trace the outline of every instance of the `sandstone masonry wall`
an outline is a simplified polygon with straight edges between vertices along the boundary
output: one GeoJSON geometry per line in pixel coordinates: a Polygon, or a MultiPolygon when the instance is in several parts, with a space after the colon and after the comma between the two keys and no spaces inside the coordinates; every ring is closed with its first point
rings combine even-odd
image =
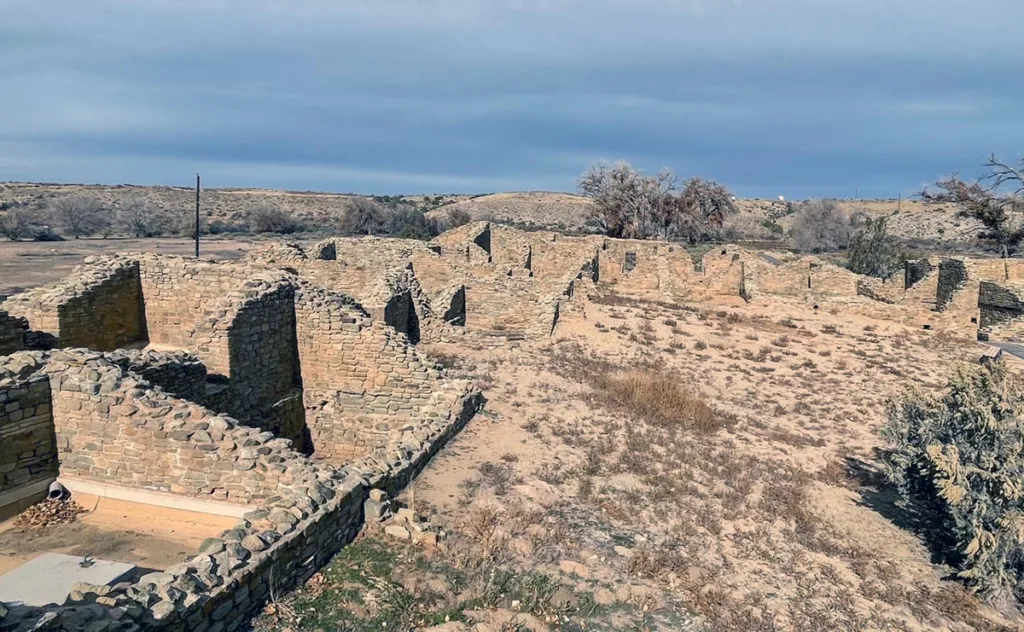
{"type": "Polygon", "coordinates": [[[132,488],[246,505],[274,496],[292,484],[287,468],[298,457],[290,448],[290,442],[255,428],[241,426],[232,418],[217,414],[195,403],[177,399],[141,379],[137,379],[99,353],[77,350],[52,352],[45,367],[53,403],[53,421],[58,439],[61,476],[132,488]]]}
{"type": "Polygon", "coordinates": [[[1020,297],[1024,296],[1024,283],[1017,281],[999,283],[988,281],[983,281],[979,283],[980,337],[987,340],[1016,341],[1024,340],[1024,300],[1020,297]]]}
{"type": "Polygon", "coordinates": [[[170,395],[196,402],[203,402],[206,396],[206,383],[207,371],[205,365],[195,356],[189,352],[179,351],[159,352],[151,350],[120,349],[104,354],[105,359],[138,376],[154,385],[158,386],[170,395]]]}
{"type": "Polygon", "coordinates": [[[0,494],[14,492],[36,482],[56,478],[58,465],[56,440],[53,423],[50,392],[46,377],[37,373],[38,363],[32,358],[27,359],[0,357],[0,494]]]}
{"type": "Polygon", "coordinates": [[[146,323],[143,309],[138,262],[127,257],[114,256],[87,258],[85,264],[76,268],[70,275],[60,282],[9,297],[2,306],[12,314],[26,318],[31,329],[55,335],[61,347],[86,347],[99,350],[110,350],[146,338],[146,323]]]}
{"type": "Polygon", "coordinates": [[[9,315],[6,311],[0,310],[0,355],[5,355],[10,354],[25,348],[25,334],[29,328],[26,319],[9,315]]]}
{"type": "Polygon", "coordinates": [[[336,463],[364,454],[392,429],[423,413],[432,396],[432,389],[438,388],[438,371],[416,354],[404,335],[372,320],[362,308],[346,297],[333,295],[311,285],[302,287],[296,298],[299,355],[302,368],[306,423],[316,455],[336,463]]]}
{"type": "Polygon", "coordinates": [[[462,392],[446,408],[396,431],[365,457],[339,470],[293,454],[286,457],[285,474],[291,485],[279,485],[279,493],[249,513],[235,528],[225,531],[220,538],[205,541],[199,554],[174,567],[111,587],[77,584],[66,604],[57,607],[37,608],[16,607],[0,617],[0,624],[51,625],[70,632],[123,629],[184,632],[234,631],[264,605],[272,593],[281,593],[306,580],[357,534],[362,522],[363,504],[371,487],[396,493],[426,464],[431,456],[474,415],[480,403],[479,392],[464,383],[462,392]]]}

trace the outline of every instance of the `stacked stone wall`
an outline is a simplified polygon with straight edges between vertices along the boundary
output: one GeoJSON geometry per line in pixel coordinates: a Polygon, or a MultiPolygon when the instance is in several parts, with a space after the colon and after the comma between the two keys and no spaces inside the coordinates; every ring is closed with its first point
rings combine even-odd
{"type": "Polygon", "coordinates": [[[921,260],[907,261],[904,267],[904,289],[909,290],[932,274],[936,267],[928,259],[921,260]]]}
{"type": "Polygon", "coordinates": [[[61,347],[85,347],[98,350],[112,350],[129,343],[146,339],[146,325],[141,291],[139,263],[135,260],[119,256],[87,258],[85,264],[74,269],[73,273],[56,284],[34,289],[8,298],[2,307],[13,315],[24,317],[32,330],[52,334],[61,347]]]}
{"type": "Polygon", "coordinates": [[[140,259],[141,280],[149,342],[196,351],[208,366],[228,369],[228,348],[198,350],[197,346],[203,342],[209,347],[209,341],[196,341],[196,330],[209,321],[224,317],[220,314],[231,309],[231,302],[256,272],[248,267],[229,264],[219,264],[181,257],[142,255],[140,259]]]}
{"type": "Polygon", "coordinates": [[[393,429],[424,413],[438,384],[439,373],[433,363],[420,357],[409,344],[405,336],[373,320],[362,308],[346,297],[333,295],[313,286],[305,286],[299,291],[296,302],[298,330],[298,347],[303,379],[303,397],[306,409],[306,423],[313,449],[318,456],[337,462],[363,454],[393,429]]]}
{"type": "Polygon", "coordinates": [[[239,425],[237,421],[191,402],[172,397],[155,386],[126,372],[101,354],[78,350],[52,352],[46,367],[53,406],[53,423],[57,434],[61,476],[127,488],[244,505],[275,496],[291,485],[288,468],[299,457],[290,448],[290,442],[258,429],[239,425]]]}
{"type": "Polygon", "coordinates": [[[984,339],[1006,341],[1024,341],[1024,302],[1021,298],[1024,294],[1024,283],[1016,281],[998,283],[989,281],[983,281],[979,283],[980,337],[984,339]]]}
{"type": "Polygon", "coordinates": [[[944,311],[952,301],[955,294],[966,286],[968,279],[967,265],[961,260],[943,260],[940,264],[936,300],[936,311],[944,311]]]}
{"type": "MultiPolygon", "coordinates": [[[[72,632],[99,629],[133,629],[201,632],[237,630],[275,594],[283,593],[306,580],[354,538],[362,524],[364,503],[371,487],[395,494],[417,474],[442,445],[470,419],[480,405],[480,393],[465,383],[451,383],[447,405],[393,432],[367,455],[339,470],[327,464],[313,462],[283,448],[280,455],[284,460],[277,494],[264,500],[234,528],[204,542],[199,553],[180,564],[113,587],[76,584],[66,605],[42,608],[13,608],[0,618],[0,624],[49,625],[72,632]]],[[[61,366],[48,367],[51,380],[70,371],[74,382],[78,365],[62,356],[53,356],[61,366]]],[[[102,360],[98,356],[73,354],[85,363],[86,369],[105,374],[106,370],[91,363],[102,360]]],[[[100,379],[101,390],[108,381],[104,374],[100,379]]]]}
{"type": "Polygon", "coordinates": [[[50,391],[46,377],[37,373],[40,363],[38,358],[25,352],[13,356],[0,358],[0,497],[13,497],[18,495],[18,491],[38,482],[56,478],[58,468],[56,439],[54,430],[50,391]]]}
{"type": "Polygon", "coordinates": [[[250,259],[272,265],[279,264],[295,270],[302,279],[330,292],[354,297],[375,318],[408,335],[412,342],[441,340],[452,333],[452,327],[465,322],[465,295],[460,274],[438,254],[440,249],[416,240],[363,237],[359,238],[332,238],[313,245],[301,256],[294,251],[294,246],[283,256],[280,247],[265,247],[249,253],[250,259]]]}
{"type": "Polygon", "coordinates": [[[25,349],[25,335],[28,330],[28,324],[26,319],[9,315],[6,311],[0,310],[0,355],[7,355],[25,349]]]}
{"type": "Polygon", "coordinates": [[[104,358],[125,370],[161,388],[167,393],[176,397],[196,402],[203,402],[206,396],[207,372],[205,365],[193,354],[182,351],[159,352],[151,350],[120,349],[104,354],[104,358]]]}

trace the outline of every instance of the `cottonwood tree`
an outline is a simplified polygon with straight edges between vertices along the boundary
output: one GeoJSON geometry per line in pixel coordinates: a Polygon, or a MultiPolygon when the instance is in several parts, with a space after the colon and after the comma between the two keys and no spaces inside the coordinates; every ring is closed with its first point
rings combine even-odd
{"type": "Polygon", "coordinates": [[[357,197],[349,200],[339,220],[339,229],[346,234],[365,234],[370,235],[383,233],[388,230],[391,214],[387,208],[374,200],[367,198],[357,197]]]}
{"type": "Polygon", "coordinates": [[[145,198],[135,197],[127,200],[116,213],[116,222],[121,230],[136,237],[154,237],[165,233],[168,229],[169,223],[167,214],[151,206],[145,198]]]}
{"type": "Polygon", "coordinates": [[[613,163],[599,163],[587,169],[577,182],[580,193],[593,201],[593,218],[610,237],[640,239],[657,235],[664,239],[681,238],[693,242],[704,240],[722,228],[726,214],[736,211],[727,188],[711,181],[695,178],[685,181],[682,191],[678,190],[676,177],[672,171],[666,169],[654,175],[645,175],[625,161],[613,163]]]}
{"type": "Polygon", "coordinates": [[[919,195],[925,202],[950,203],[958,206],[958,215],[978,220],[986,229],[979,237],[994,241],[1002,248],[1004,256],[1010,251],[1017,250],[1024,239],[1024,226],[1021,221],[1021,216],[1024,212],[1024,159],[1016,166],[999,161],[993,154],[985,164],[990,172],[975,182],[965,182],[955,173],[936,182],[937,192],[926,188],[919,195]]]}
{"type": "Polygon", "coordinates": [[[790,230],[794,245],[797,249],[812,252],[827,252],[841,250],[849,245],[851,232],[850,219],[839,207],[837,201],[832,198],[822,200],[809,200],[793,205],[795,217],[790,230]]]}
{"type": "Polygon", "coordinates": [[[29,207],[11,206],[0,217],[0,234],[13,241],[35,237],[41,228],[41,216],[37,209],[29,207]]]}
{"type": "Polygon", "coordinates": [[[52,200],[49,204],[49,210],[54,222],[70,235],[77,238],[94,234],[109,226],[110,222],[100,202],[96,199],[85,195],[73,194],[52,200]]]}
{"type": "Polygon", "coordinates": [[[674,218],[675,229],[677,236],[692,243],[698,243],[715,237],[722,228],[728,215],[737,211],[730,192],[723,185],[698,177],[686,180],[682,191],[678,198],[679,209],[674,218]]]}

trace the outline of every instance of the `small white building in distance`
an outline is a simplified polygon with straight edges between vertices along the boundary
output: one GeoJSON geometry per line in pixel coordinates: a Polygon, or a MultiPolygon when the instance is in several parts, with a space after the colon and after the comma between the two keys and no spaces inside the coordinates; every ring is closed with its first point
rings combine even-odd
{"type": "Polygon", "coordinates": [[[777,198],[779,202],[784,202],[785,200],[784,196],[780,195],[779,194],[778,198],[777,198]]]}

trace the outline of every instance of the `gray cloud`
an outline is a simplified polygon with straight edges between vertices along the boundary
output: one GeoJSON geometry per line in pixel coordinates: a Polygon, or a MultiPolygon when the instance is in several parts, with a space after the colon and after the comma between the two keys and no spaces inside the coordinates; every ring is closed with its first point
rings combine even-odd
{"type": "Polygon", "coordinates": [[[1024,7],[1014,1],[883,0],[548,0],[425,0],[272,2],[260,0],[195,3],[167,1],[25,2],[7,8],[0,29],[0,179],[172,182],[200,169],[221,186],[266,186],[390,192],[540,188],[571,190],[575,176],[593,159],[625,158],[644,168],[675,167],[678,172],[719,178],[744,195],[895,195],[955,169],[971,174],[991,150],[1011,158],[1024,148],[1024,89],[1014,80],[1024,69],[1016,44],[1024,7]]]}

